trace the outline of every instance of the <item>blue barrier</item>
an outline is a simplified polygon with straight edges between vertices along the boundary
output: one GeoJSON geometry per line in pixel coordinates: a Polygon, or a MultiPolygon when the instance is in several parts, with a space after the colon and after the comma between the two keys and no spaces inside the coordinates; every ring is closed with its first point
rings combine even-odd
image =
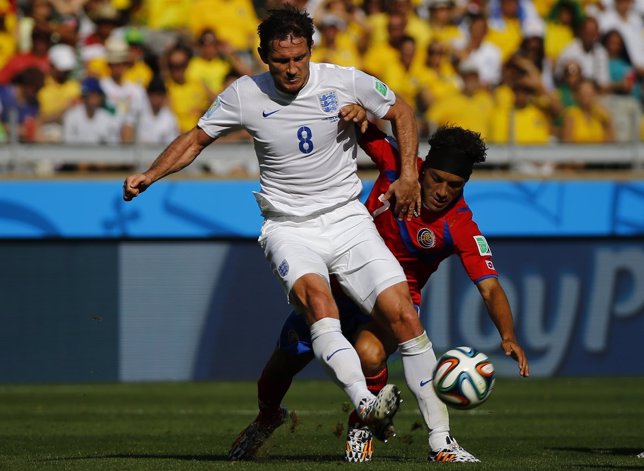
{"type": "MultiPolygon", "coordinates": [[[[212,238],[257,238],[263,220],[252,194],[260,185],[254,181],[221,181],[167,180],[159,182],[133,201],[126,204],[121,198],[121,180],[94,180],[90,181],[13,181],[0,183],[0,238],[212,238]]],[[[471,181],[466,188],[466,197],[483,231],[489,236],[627,236],[644,234],[644,182],[580,181],[486,181],[471,181]]],[[[365,182],[365,195],[373,182],[365,182]]]]}
{"type": "MultiPolygon", "coordinates": [[[[289,306],[255,239],[263,221],[251,193],[258,188],[257,182],[168,180],[160,182],[132,203],[121,200],[121,180],[90,181],[4,182],[0,185],[0,328],[0,356],[9,360],[0,364],[0,382],[51,382],[227,379],[255,379],[275,343],[277,333],[289,306]]],[[[644,182],[533,182],[471,181],[465,191],[478,223],[488,237],[515,316],[517,334],[531,360],[533,375],[643,375],[644,367],[639,354],[644,322],[644,182]]],[[[463,343],[489,353],[501,375],[516,376],[516,365],[498,352],[499,337],[486,314],[479,295],[455,257],[443,263],[425,291],[422,318],[438,353],[463,343]]],[[[321,367],[312,367],[304,376],[322,376],[321,367]]]]}

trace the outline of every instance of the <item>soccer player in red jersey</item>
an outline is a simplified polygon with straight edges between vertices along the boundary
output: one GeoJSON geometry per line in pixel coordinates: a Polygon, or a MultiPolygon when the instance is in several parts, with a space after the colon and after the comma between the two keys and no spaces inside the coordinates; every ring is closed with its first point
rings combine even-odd
{"type": "MultiPolygon", "coordinates": [[[[441,127],[429,138],[430,149],[425,160],[418,159],[422,198],[422,210],[411,219],[395,217],[388,199],[383,198],[391,184],[399,177],[400,161],[396,142],[370,123],[359,144],[378,166],[379,175],[365,203],[384,241],[403,267],[416,308],[421,304],[421,290],[442,261],[454,253],[458,256],[470,278],[477,286],[490,316],[500,335],[502,351],[517,361],[520,376],[529,376],[528,361],[516,338],[511,310],[493,263],[490,247],[472,217],[472,213],[463,196],[463,191],[475,164],[485,161],[487,148],[479,134],[456,126],[441,127]]],[[[266,365],[258,382],[259,415],[239,436],[231,448],[229,456],[232,460],[251,459],[276,428],[286,420],[287,413],[281,404],[294,376],[313,359],[306,325],[299,315],[292,313],[284,324],[276,349],[266,365]]],[[[333,291],[340,309],[343,332],[354,345],[359,355],[368,386],[375,393],[387,383],[387,359],[398,347],[389,332],[376,323],[343,295],[338,288],[333,291]]],[[[433,394],[426,394],[418,405],[429,432],[429,461],[475,462],[479,460],[459,446],[450,431],[447,407],[433,394]]],[[[373,449],[372,434],[355,412],[350,415],[345,454],[346,461],[370,461],[373,449]]],[[[419,385],[433,391],[430,377],[419,385]]]]}

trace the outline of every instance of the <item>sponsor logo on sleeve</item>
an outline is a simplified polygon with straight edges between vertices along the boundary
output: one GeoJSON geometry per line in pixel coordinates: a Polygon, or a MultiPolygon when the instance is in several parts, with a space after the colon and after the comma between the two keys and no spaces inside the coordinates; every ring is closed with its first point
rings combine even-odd
{"type": "Polygon", "coordinates": [[[480,235],[474,236],[474,238],[477,245],[479,253],[482,256],[492,255],[491,249],[490,248],[484,236],[480,235]]]}
{"type": "Polygon", "coordinates": [[[435,243],[435,235],[431,229],[427,228],[421,228],[417,233],[417,240],[420,246],[424,248],[430,248],[434,247],[435,243]]]}
{"type": "Polygon", "coordinates": [[[488,269],[493,270],[495,270],[493,263],[491,260],[486,260],[485,262],[488,269]]]}
{"type": "Polygon", "coordinates": [[[210,118],[219,107],[220,109],[221,103],[221,99],[220,101],[219,95],[210,106],[207,110],[205,114],[205,118],[210,118]]]}
{"type": "Polygon", "coordinates": [[[326,113],[334,113],[338,111],[338,101],[337,96],[335,91],[332,91],[318,95],[318,97],[321,109],[326,113]]]}
{"type": "Polygon", "coordinates": [[[384,97],[386,97],[388,92],[388,87],[382,82],[378,80],[375,80],[374,85],[375,89],[384,97]]]}

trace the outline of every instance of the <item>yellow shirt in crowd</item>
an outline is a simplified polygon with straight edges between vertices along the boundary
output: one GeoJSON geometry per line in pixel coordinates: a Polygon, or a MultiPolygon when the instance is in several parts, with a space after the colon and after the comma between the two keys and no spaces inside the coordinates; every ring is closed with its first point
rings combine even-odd
{"type": "Polygon", "coordinates": [[[182,29],[187,27],[190,12],[191,0],[144,0],[144,10],[147,15],[147,25],[152,29],[182,29]]]}
{"type": "Polygon", "coordinates": [[[172,81],[167,81],[168,99],[169,106],[176,116],[179,128],[182,133],[191,130],[208,107],[210,103],[205,87],[200,82],[188,81],[184,84],[179,84],[172,81]]]}
{"type": "Polygon", "coordinates": [[[606,112],[602,109],[595,107],[592,111],[590,115],[586,115],[578,106],[571,106],[564,109],[564,119],[569,120],[572,124],[570,137],[572,142],[577,143],[601,143],[605,141],[606,137],[604,125],[609,118],[606,112]]]}
{"type": "Polygon", "coordinates": [[[256,44],[257,29],[259,22],[253,4],[251,0],[192,0],[189,14],[189,29],[196,38],[206,29],[212,29],[218,38],[227,42],[234,48],[240,50],[253,50],[256,44]]]}
{"type": "Polygon", "coordinates": [[[497,46],[501,52],[502,62],[505,62],[519,47],[523,37],[520,23],[517,19],[509,20],[505,19],[503,28],[498,28],[490,27],[487,35],[486,40],[497,46]]]}
{"type": "Polygon", "coordinates": [[[550,121],[546,114],[539,108],[535,105],[531,104],[521,109],[501,110],[495,111],[492,116],[490,142],[501,144],[506,144],[511,142],[510,135],[514,134],[514,143],[527,145],[544,144],[548,143],[550,139],[550,121]]]}
{"type": "Polygon", "coordinates": [[[491,95],[486,91],[482,90],[475,93],[471,96],[467,96],[461,93],[456,93],[448,95],[437,101],[427,112],[426,117],[428,120],[436,125],[457,125],[470,130],[480,133],[482,138],[487,139],[490,133],[490,123],[494,108],[494,104],[491,95]]]}
{"type": "Polygon", "coordinates": [[[46,119],[51,116],[61,113],[67,109],[72,102],[80,98],[81,94],[81,87],[79,82],[71,79],[61,84],[57,82],[51,77],[46,77],[45,84],[43,88],[38,93],[38,99],[40,107],[40,115],[46,119]]]}
{"type": "Polygon", "coordinates": [[[137,61],[129,68],[125,72],[123,77],[124,81],[136,83],[140,85],[144,88],[146,88],[153,77],[153,73],[149,66],[145,62],[141,61],[137,61]]]}
{"type": "Polygon", "coordinates": [[[546,24],[546,30],[544,40],[544,45],[546,57],[547,57],[553,61],[555,61],[563,50],[574,40],[574,33],[570,27],[559,23],[550,22],[546,24]]]}
{"type": "Polygon", "coordinates": [[[336,38],[336,49],[328,49],[323,42],[314,44],[311,57],[311,61],[316,62],[326,62],[336,64],[342,66],[361,68],[362,60],[358,51],[355,41],[351,35],[345,32],[339,32],[336,38]]]}
{"type": "Polygon", "coordinates": [[[225,60],[218,58],[209,61],[201,57],[196,56],[191,59],[186,71],[186,77],[189,82],[195,82],[204,84],[212,94],[218,94],[223,88],[226,76],[230,72],[231,68],[230,64],[225,60]]]}

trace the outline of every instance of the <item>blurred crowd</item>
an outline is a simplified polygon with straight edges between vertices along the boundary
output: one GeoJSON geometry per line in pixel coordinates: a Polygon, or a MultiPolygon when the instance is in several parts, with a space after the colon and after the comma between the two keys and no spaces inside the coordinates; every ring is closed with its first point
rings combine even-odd
{"type": "MultiPolygon", "coordinates": [[[[312,60],[357,67],[380,78],[415,108],[420,134],[426,136],[442,124],[455,124],[480,132],[489,143],[516,144],[633,142],[644,139],[642,84],[644,77],[644,0],[290,0],[313,15],[316,31],[312,60]]],[[[239,0],[0,0],[0,142],[167,144],[181,132],[190,130],[222,89],[238,77],[266,70],[257,54],[257,24],[267,10],[286,2],[239,0]]],[[[225,139],[232,140],[249,139],[242,131],[225,139]]]]}

